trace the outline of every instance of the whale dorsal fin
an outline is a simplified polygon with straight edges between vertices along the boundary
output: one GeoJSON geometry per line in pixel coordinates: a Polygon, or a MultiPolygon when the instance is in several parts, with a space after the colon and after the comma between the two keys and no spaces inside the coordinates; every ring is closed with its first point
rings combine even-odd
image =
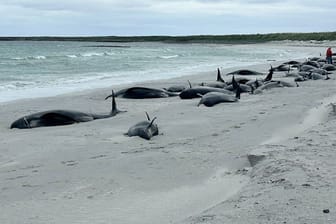
{"type": "Polygon", "coordinates": [[[111,94],[112,98],[112,106],[111,113],[114,113],[118,111],[115,99],[114,91],[112,89],[112,96],[111,94]]]}
{"type": "Polygon", "coordinates": [[[234,76],[232,76],[232,85],[234,90],[238,88],[239,85],[238,85],[237,81],[236,81],[234,76]]]}
{"type": "Polygon", "coordinates": [[[153,123],[157,118],[158,117],[154,117],[150,123],[151,124],[148,124],[147,128],[150,128],[153,124],[153,123]]]}
{"type": "Polygon", "coordinates": [[[145,112],[146,114],[147,120],[150,121],[151,120],[147,112],[145,112]]]}
{"type": "Polygon", "coordinates": [[[221,75],[220,70],[221,69],[217,68],[217,81],[225,83],[225,82],[221,75]]]}
{"type": "Polygon", "coordinates": [[[192,86],[189,80],[188,79],[189,87],[192,88],[192,86]]]}
{"type": "Polygon", "coordinates": [[[268,74],[264,80],[264,82],[269,81],[273,80],[272,79],[273,74],[274,70],[272,66],[272,64],[270,70],[269,68],[269,73],[268,74]]]}
{"type": "Polygon", "coordinates": [[[112,97],[112,108],[110,114],[110,115],[114,116],[115,115],[122,112],[128,112],[126,111],[122,111],[118,110],[116,102],[115,97],[114,91],[112,89],[112,94],[108,97],[112,97]]]}

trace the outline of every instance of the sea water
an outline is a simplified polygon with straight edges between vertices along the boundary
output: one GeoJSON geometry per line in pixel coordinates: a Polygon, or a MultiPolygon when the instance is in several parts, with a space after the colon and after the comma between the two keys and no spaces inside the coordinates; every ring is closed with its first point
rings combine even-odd
{"type": "Polygon", "coordinates": [[[218,68],[241,67],[261,63],[273,63],[277,61],[318,56],[320,49],[312,46],[297,46],[281,44],[243,45],[208,44],[181,44],[150,42],[130,43],[104,43],[56,41],[0,41],[0,103],[19,99],[52,96],[70,92],[142,81],[165,79],[209,71],[214,71],[218,68]]]}

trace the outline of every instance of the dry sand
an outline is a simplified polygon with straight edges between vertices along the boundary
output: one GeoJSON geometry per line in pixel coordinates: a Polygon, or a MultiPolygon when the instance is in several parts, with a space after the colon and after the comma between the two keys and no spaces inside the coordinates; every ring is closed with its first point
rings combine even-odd
{"type": "MultiPolygon", "coordinates": [[[[200,99],[182,100],[178,97],[138,100],[117,98],[118,108],[129,112],[106,119],[66,126],[38,128],[28,130],[8,129],[11,122],[24,115],[51,109],[73,109],[86,112],[105,113],[110,109],[110,102],[102,100],[110,93],[110,89],[80,92],[55,97],[23,100],[1,104],[0,131],[0,224],[25,223],[126,223],[267,223],[336,223],[336,174],[334,161],[336,145],[335,130],[336,121],[330,102],[336,102],[336,83],[334,74],[330,80],[306,81],[297,88],[277,88],[258,95],[243,94],[239,103],[221,104],[211,108],[196,105],[200,99]],[[136,137],[127,137],[123,135],[134,123],[145,119],[145,110],[152,116],[156,116],[160,134],[149,141],[136,137]],[[251,167],[248,156],[252,158],[263,158],[251,167]],[[324,213],[323,209],[329,209],[329,213],[324,213]]],[[[186,83],[187,78],[196,83],[215,79],[216,73],[215,69],[213,72],[144,84],[151,87],[167,87],[173,84],[186,83]]],[[[263,72],[267,71],[269,65],[257,65],[250,68],[263,72]]],[[[286,79],[283,73],[276,73],[274,79],[286,79]]],[[[235,70],[231,68],[223,71],[223,73],[235,70]]],[[[122,86],[112,86],[118,90],[122,86]]]]}

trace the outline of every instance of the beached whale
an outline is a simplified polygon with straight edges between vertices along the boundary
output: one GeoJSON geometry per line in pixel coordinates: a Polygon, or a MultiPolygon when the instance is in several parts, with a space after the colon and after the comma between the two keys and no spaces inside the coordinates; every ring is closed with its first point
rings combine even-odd
{"type": "Polygon", "coordinates": [[[316,68],[320,68],[320,64],[316,61],[311,60],[309,61],[303,62],[302,65],[308,65],[312,66],[316,68]]]}
{"type": "Polygon", "coordinates": [[[301,65],[299,69],[299,71],[304,71],[304,72],[308,71],[308,72],[313,70],[317,68],[311,65],[305,64],[303,65],[301,65]]]}
{"type": "Polygon", "coordinates": [[[248,85],[252,88],[252,93],[254,89],[256,89],[264,84],[263,80],[261,80],[259,79],[258,81],[257,77],[255,80],[251,80],[245,84],[248,85]]]}
{"type": "MultiPolygon", "coordinates": [[[[242,93],[251,93],[252,91],[252,87],[249,85],[244,84],[240,84],[240,88],[242,93]]],[[[235,91],[236,90],[234,86],[233,85],[229,85],[229,86],[224,89],[231,91],[235,91]]]]}
{"type": "Polygon", "coordinates": [[[223,88],[227,87],[227,84],[222,82],[214,81],[212,82],[204,82],[200,83],[200,86],[204,86],[216,88],[223,88]]]}
{"type": "Polygon", "coordinates": [[[237,91],[238,87],[240,92],[241,93],[252,92],[252,87],[248,85],[244,84],[239,84],[236,80],[235,76],[232,76],[231,85],[228,86],[224,89],[232,91],[237,91]]]}
{"type": "Polygon", "coordinates": [[[240,69],[242,70],[238,70],[225,74],[228,75],[262,75],[264,74],[256,71],[245,69],[240,69]]]}
{"type": "Polygon", "coordinates": [[[167,88],[162,88],[165,90],[169,92],[178,93],[186,89],[187,87],[184,85],[173,85],[167,88]]]}
{"type": "Polygon", "coordinates": [[[153,136],[158,135],[159,131],[158,132],[158,127],[154,122],[156,119],[156,117],[155,117],[151,120],[147,112],[146,113],[147,119],[146,121],[142,121],[129,128],[128,132],[124,135],[133,136],[138,136],[145,139],[150,140],[153,136]]]}
{"type": "Polygon", "coordinates": [[[315,80],[319,80],[326,79],[326,76],[320,74],[315,72],[312,72],[310,75],[310,79],[315,80]]]}
{"type": "Polygon", "coordinates": [[[199,106],[202,104],[208,107],[211,107],[220,103],[230,102],[228,103],[237,102],[239,98],[240,100],[240,94],[241,92],[239,86],[236,92],[236,96],[235,96],[231,94],[227,94],[219,92],[210,92],[202,96],[202,97],[197,106],[199,106]]]}
{"type": "Polygon", "coordinates": [[[259,94],[263,93],[264,90],[271,90],[269,89],[284,87],[281,83],[280,81],[272,81],[268,82],[258,88],[254,90],[253,89],[253,94],[259,94]]]}
{"type": "Polygon", "coordinates": [[[281,64],[273,68],[274,71],[279,72],[286,71],[290,71],[290,65],[286,64],[281,64]]]}
{"type": "Polygon", "coordinates": [[[327,75],[330,73],[326,70],[321,68],[317,68],[310,71],[314,73],[319,73],[321,75],[327,75]]]}
{"type": "Polygon", "coordinates": [[[201,96],[199,95],[204,95],[209,92],[219,92],[227,94],[232,94],[234,93],[230,91],[225,89],[211,87],[201,86],[197,86],[195,87],[189,88],[181,92],[179,95],[181,99],[188,99],[197,98],[201,96]]]}
{"type": "Polygon", "coordinates": [[[201,86],[205,86],[217,88],[223,88],[227,87],[227,83],[224,80],[221,75],[220,69],[218,67],[217,72],[217,76],[216,81],[208,82],[203,82],[199,85],[201,86]]]}
{"type": "Polygon", "coordinates": [[[94,114],[71,110],[50,110],[36,113],[22,117],[15,121],[11,124],[10,128],[15,128],[24,129],[40,127],[57,126],[64,125],[68,125],[81,122],[86,122],[91,121],[96,119],[100,119],[109,118],[114,116],[121,112],[126,112],[118,110],[116,105],[115,98],[112,91],[112,109],[110,113],[106,114],[94,114]]]}
{"type": "Polygon", "coordinates": [[[285,62],[282,64],[291,65],[299,65],[302,63],[294,60],[292,60],[290,61],[285,62]]]}
{"type": "MultiPolygon", "coordinates": [[[[239,76],[241,77],[235,77],[235,81],[240,84],[246,84],[252,80],[250,79],[245,77],[239,76]]],[[[228,84],[226,85],[230,85],[232,84],[232,80],[231,82],[230,80],[226,82],[228,84]]]]}
{"type": "Polygon", "coordinates": [[[335,71],[336,70],[336,66],[332,64],[326,64],[322,66],[322,69],[324,69],[328,71],[335,71]]]}
{"type": "MultiPolygon", "coordinates": [[[[170,92],[166,90],[162,89],[151,88],[145,87],[130,87],[132,88],[127,88],[120,90],[119,91],[115,93],[115,97],[120,97],[118,96],[125,98],[137,99],[156,98],[164,98],[174,96],[178,96],[178,94],[176,93],[170,92]]],[[[106,99],[107,99],[113,95],[110,95],[105,98],[106,99]]]]}

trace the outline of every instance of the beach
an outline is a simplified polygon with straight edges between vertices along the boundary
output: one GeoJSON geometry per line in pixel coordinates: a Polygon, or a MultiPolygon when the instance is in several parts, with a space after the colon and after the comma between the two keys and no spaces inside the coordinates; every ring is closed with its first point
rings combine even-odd
{"type": "MultiPolygon", "coordinates": [[[[162,223],[336,223],[336,174],[334,161],[336,144],[335,131],[335,113],[330,103],[336,103],[335,73],[330,75],[330,80],[312,80],[300,83],[298,87],[272,89],[256,95],[244,93],[238,103],[220,104],[213,107],[197,106],[199,99],[182,100],[178,97],[151,99],[130,99],[116,98],[118,109],[128,111],[111,118],[64,126],[29,129],[9,129],[10,124],[18,118],[36,112],[54,109],[68,109],[101,114],[109,112],[112,102],[103,99],[114,89],[118,90],[131,84],[76,92],[57,96],[26,99],[2,103],[0,122],[1,135],[0,144],[0,223],[7,223],[162,223]],[[133,124],[146,119],[145,112],[156,119],[160,133],[149,141],[136,137],[130,137],[123,135],[133,124]]],[[[215,67],[213,71],[170,79],[135,83],[131,85],[166,88],[174,84],[186,84],[189,79],[193,84],[214,80],[217,72],[215,67]]],[[[266,73],[270,67],[268,63],[244,67],[266,73]]],[[[276,72],[273,79],[292,81],[281,72],[276,72]]],[[[222,69],[223,75],[241,67],[222,69]]],[[[231,79],[224,76],[225,81],[231,79]]]]}

